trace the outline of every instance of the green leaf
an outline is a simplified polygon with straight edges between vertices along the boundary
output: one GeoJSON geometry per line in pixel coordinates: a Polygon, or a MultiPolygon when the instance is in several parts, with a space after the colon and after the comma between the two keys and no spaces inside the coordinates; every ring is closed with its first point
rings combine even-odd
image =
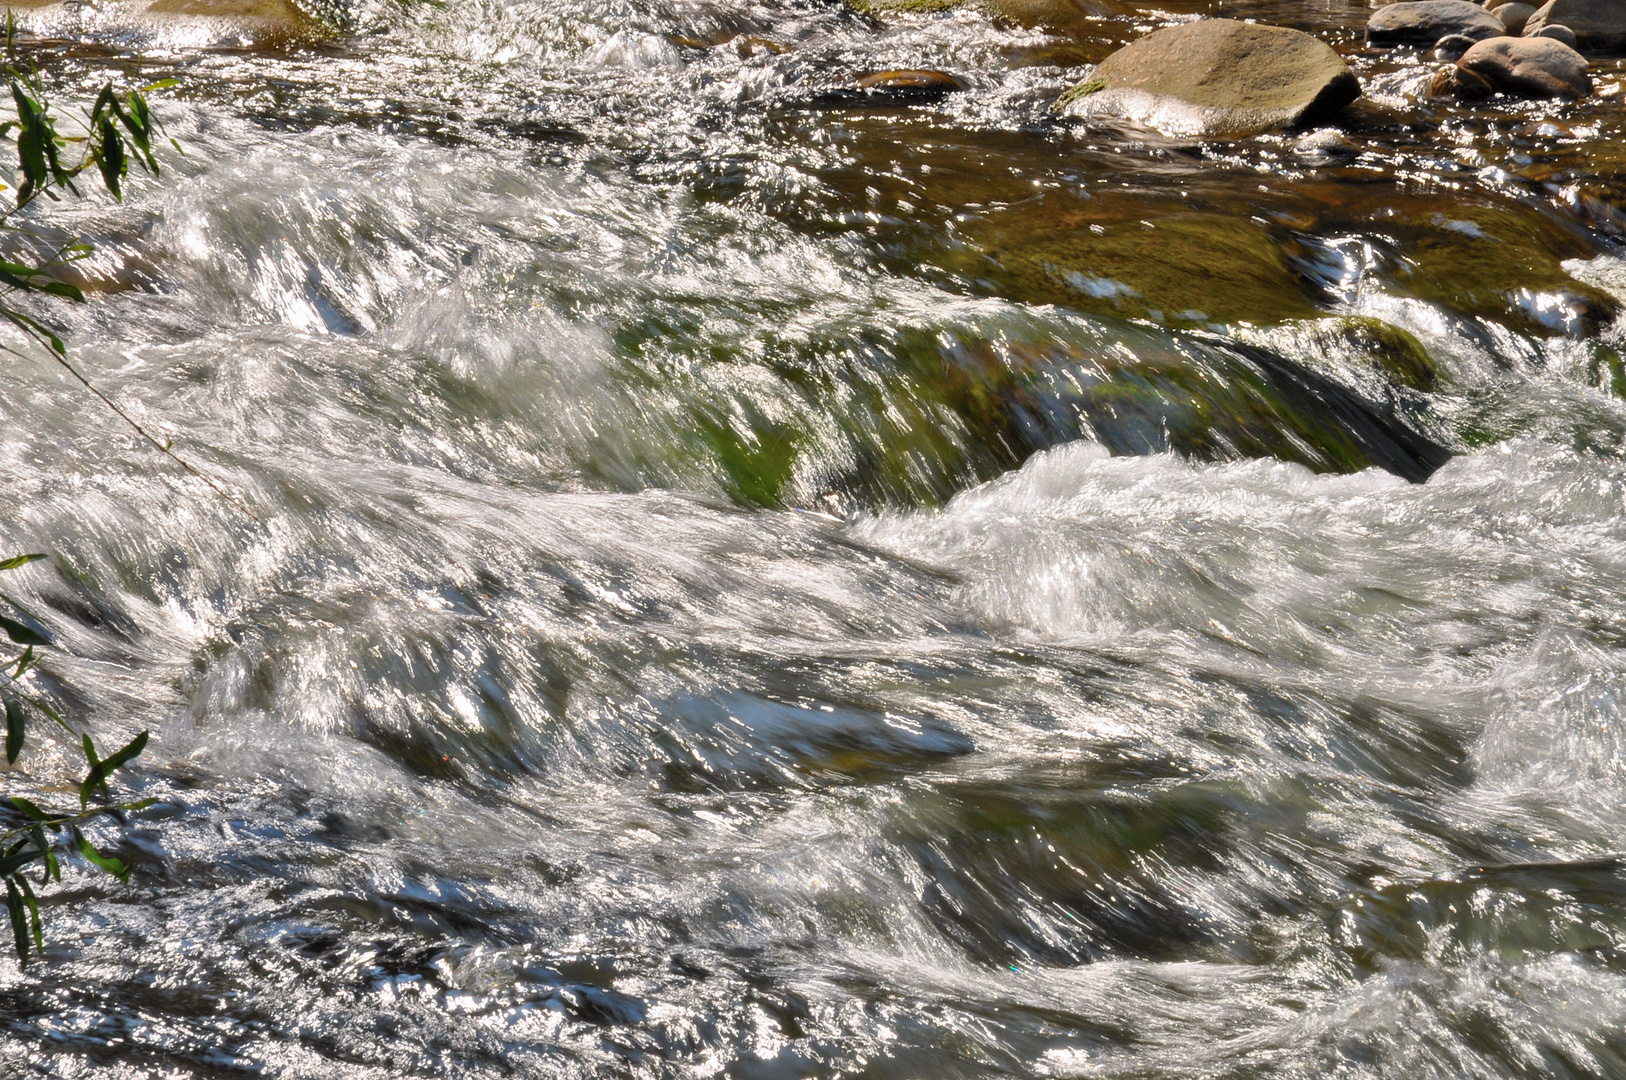
{"type": "Polygon", "coordinates": [[[10,796],[9,801],[27,816],[38,822],[52,821],[52,817],[27,798],[20,796],[10,796]]]}
{"type": "Polygon", "coordinates": [[[9,876],[6,881],[7,893],[7,902],[14,939],[16,953],[20,967],[26,967],[30,943],[23,900],[15,880],[9,876]]]}
{"type": "Polygon", "coordinates": [[[48,347],[60,357],[66,357],[66,348],[61,338],[30,317],[10,309],[0,306],[0,317],[9,321],[48,347]]]}
{"type": "Polygon", "coordinates": [[[42,635],[18,620],[0,614],[0,627],[12,641],[24,645],[51,645],[50,639],[42,635]]]}
{"type": "Polygon", "coordinates": [[[49,558],[46,553],[31,553],[16,556],[0,561],[0,571],[13,569],[34,561],[49,558]]]}
{"type": "Polygon", "coordinates": [[[103,116],[98,126],[101,139],[95,155],[106,188],[117,200],[122,201],[121,182],[128,170],[123,141],[111,117],[103,116]]]}
{"type": "Polygon", "coordinates": [[[36,951],[43,951],[43,931],[39,911],[38,900],[26,878],[19,876],[17,880],[23,894],[24,901],[28,911],[33,940],[36,951]]]}
{"type": "Polygon", "coordinates": [[[36,286],[38,291],[80,302],[84,301],[84,295],[79,288],[67,282],[51,280],[43,286],[36,286]]]}
{"type": "Polygon", "coordinates": [[[74,845],[79,853],[94,865],[117,878],[122,882],[127,882],[130,869],[129,865],[99,852],[83,835],[76,826],[73,830],[74,845]]]}
{"type": "Polygon", "coordinates": [[[6,741],[5,745],[7,765],[15,764],[23,748],[26,731],[26,718],[18,701],[9,695],[5,695],[4,706],[6,725],[6,741]]]}
{"type": "Polygon", "coordinates": [[[88,735],[83,736],[83,746],[91,768],[80,788],[81,805],[88,804],[90,797],[99,790],[104,801],[108,800],[105,782],[110,775],[142,752],[149,738],[149,732],[144,730],[136,735],[129,743],[104,760],[97,760],[93,743],[88,735]]]}
{"type": "Polygon", "coordinates": [[[23,174],[23,182],[19,188],[18,204],[28,201],[39,187],[49,179],[46,149],[49,139],[47,134],[48,122],[39,103],[27,93],[21,82],[14,78],[11,82],[11,89],[18,116],[19,131],[16,142],[20,168],[23,174]]]}

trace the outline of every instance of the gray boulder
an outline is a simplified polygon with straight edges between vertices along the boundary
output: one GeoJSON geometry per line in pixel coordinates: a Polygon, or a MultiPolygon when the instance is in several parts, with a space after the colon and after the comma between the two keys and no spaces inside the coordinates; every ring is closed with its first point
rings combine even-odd
{"type": "Polygon", "coordinates": [[[1561,42],[1548,38],[1507,38],[1480,41],[1457,61],[1459,72],[1473,77],[1458,81],[1465,90],[1477,89],[1480,80],[1494,91],[1522,97],[1539,98],[1580,98],[1592,93],[1592,84],[1587,72],[1587,61],[1580,53],[1561,42]]]}
{"type": "Polygon", "coordinates": [[[1626,0],[1550,0],[1525,23],[1524,36],[1535,37],[1547,26],[1555,24],[1567,27],[1574,33],[1577,46],[1582,49],[1613,50],[1626,49],[1626,0]]]}
{"type": "Polygon", "coordinates": [[[1405,0],[1378,9],[1369,19],[1366,35],[1369,42],[1376,44],[1431,44],[1448,35],[1464,35],[1477,40],[1506,34],[1506,28],[1500,19],[1484,8],[1466,0],[1405,0]]]}
{"type": "Polygon", "coordinates": [[[1182,137],[1243,136],[1294,125],[1304,117],[1345,106],[1361,95],[1359,83],[1344,61],[1327,44],[1301,31],[1224,19],[1211,19],[1165,28],[1129,44],[1098,65],[1089,79],[1064,96],[1057,106],[1071,115],[1116,117],[1182,137]]]}

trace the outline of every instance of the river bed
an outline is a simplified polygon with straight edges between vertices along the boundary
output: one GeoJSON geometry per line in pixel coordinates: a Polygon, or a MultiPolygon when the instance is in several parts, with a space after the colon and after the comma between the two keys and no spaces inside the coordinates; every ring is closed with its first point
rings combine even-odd
{"type": "MultiPolygon", "coordinates": [[[[98,245],[76,270],[89,302],[39,307],[94,384],[254,513],[250,516],[156,453],[41,354],[7,358],[0,399],[1,547],[53,556],[7,576],[56,639],[37,686],[108,745],[154,733],[123,791],[155,801],[127,829],[131,884],[73,871],[48,902],[46,954],[25,971],[0,960],[0,1072],[21,1077],[1489,1077],[1626,1077],[1626,461],[1619,305],[1626,300],[1626,60],[1594,58],[1595,97],[1576,103],[1442,102],[1425,95],[1438,63],[1417,50],[1365,48],[1367,7],[1342,0],[1086,4],[1071,34],[1014,26],[972,8],[871,18],[832,0],[742,4],[597,0],[454,0],[325,8],[330,38],[258,48],[206,34],[112,29],[83,12],[20,42],[61,104],[114,80],[178,79],[153,105],[181,147],[126,194],[53,204],[43,221],[98,245]],[[1202,15],[1252,18],[1315,32],[1352,62],[1366,95],[1335,121],[1354,153],[1306,156],[1292,133],[1204,144],[1056,116],[1052,103],[1110,51],[1152,28],[1202,15]],[[892,68],[946,70],[966,89],[926,102],[857,94],[856,76],[892,68]]],[[[34,744],[21,780],[49,791],[73,747],[34,744]]]]}

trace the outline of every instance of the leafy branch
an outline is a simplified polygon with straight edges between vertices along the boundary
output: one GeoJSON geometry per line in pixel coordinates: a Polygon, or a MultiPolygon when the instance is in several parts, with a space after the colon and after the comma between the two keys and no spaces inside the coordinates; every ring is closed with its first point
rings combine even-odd
{"type": "MultiPolygon", "coordinates": [[[[106,816],[122,823],[124,812],[142,809],[152,801],[114,803],[107,783],[115,773],[142,753],[150,735],[144,730],[122,747],[104,759],[89,734],[79,734],[78,742],[88,770],[78,785],[78,808],[43,807],[22,795],[8,796],[10,816],[22,822],[0,834],[0,880],[4,880],[15,951],[20,965],[26,966],[30,952],[43,950],[44,940],[37,893],[26,872],[38,864],[41,888],[62,880],[58,848],[126,882],[131,865],[99,850],[84,834],[82,827],[106,816]]],[[[51,643],[27,608],[0,592],[0,630],[12,645],[0,647],[0,700],[6,720],[5,753],[8,768],[14,766],[24,749],[30,717],[50,721],[72,736],[73,730],[48,703],[28,689],[26,678],[38,662],[35,649],[51,643]]],[[[11,570],[46,556],[27,554],[0,561],[0,571],[11,570]]]]}
{"type": "MultiPolygon", "coordinates": [[[[75,180],[93,168],[108,192],[120,202],[132,160],[155,179],[161,170],[152,145],[162,134],[161,124],[151,110],[145,95],[177,85],[176,80],[166,79],[120,93],[109,83],[102,87],[89,110],[77,121],[83,133],[69,136],[59,132],[37,70],[25,72],[9,65],[4,71],[17,118],[0,123],[0,142],[13,141],[18,159],[15,169],[3,171],[16,193],[14,203],[0,211],[0,229],[39,238],[18,216],[42,195],[57,201],[60,188],[80,196],[75,180]]],[[[168,441],[160,441],[96,386],[69,360],[64,340],[36,319],[7,302],[17,293],[40,293],[80,303],[86,299],[79,287],[57,278],[52,271],[94,253],[91,245],[75,242],[61,246],[37,266],[0,258],[0,319],[9,323],[50,354],[53,360],[112,411],[143,440],[252,519],[260,520],[252,510],[175,452],[168,441]]],[[[13,56],[14,16],[8,8],[6,26],[6,55],[13,56]]],[[[0,349],[18,356],[18,351],[0,343],[0,349]]]]}

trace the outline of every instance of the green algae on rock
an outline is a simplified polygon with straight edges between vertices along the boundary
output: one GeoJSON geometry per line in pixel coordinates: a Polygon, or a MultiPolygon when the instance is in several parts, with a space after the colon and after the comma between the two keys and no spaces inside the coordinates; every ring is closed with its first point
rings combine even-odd
{"type": "Polygon", "coordinates": [[[1180,137],[1244,136],[1294,125],[1307,116],[1343,107],[1361,96],[1359,83],[1344,61],[1327,44],[1301,31],[1224,19],[1212,19],[1160,29],[1111,55],[1096,68],[1090,79],[1057,104],[1068,115],[1122,119],[1180,137]]]}

